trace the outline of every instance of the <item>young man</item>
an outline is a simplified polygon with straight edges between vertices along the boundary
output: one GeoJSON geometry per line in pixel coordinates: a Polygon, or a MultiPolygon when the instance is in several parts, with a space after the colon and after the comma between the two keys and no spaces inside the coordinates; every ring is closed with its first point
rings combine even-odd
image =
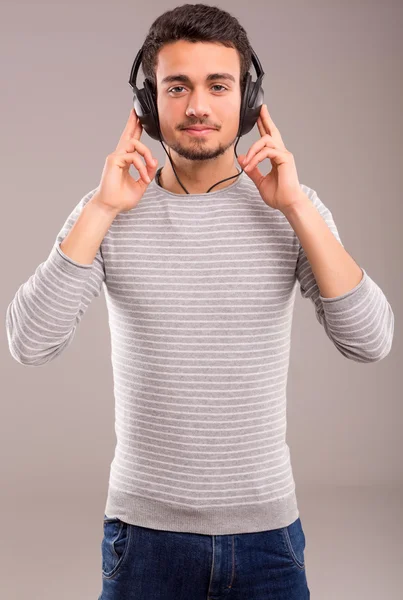
{"type": "Polygon", "coordinates": [[[143,71],[155,81],[161,133],[170,151],[163,168],[158,170],[150,150],[140,139],[142,128],[133,110],[115,151],[107,157],[100,185],[81,199],[59,233],[49,257],[19,289],[7,310],[7,329],[11,353],[20,363],[39,366],[56,358],[73,339],[74,333],[92,299],[104,290],[109,313],[116,408],[117,445],[111,468],[102,544],[103,600],[148,599],[202,600],[227,597],[233,600],[302,600],[310,597],[305,568],[305,537],[300,520],[286,434],[286,391],[293,306],[298,282],[302,296],[311,299],[317,319],[336,349],[347,358],[362,363],[379,361],[389,353],[393,336],[393,312],[381,289],[344,249],[330,211],[311,188],[299,183],[293,156],[286,148],[264,104],[257,122],[260,138],[239,162],[252,168],[242,172],[234,162],[234,144],[239,124],[242,84],[251,59],[245,31],[233,17],[213,6],[185,5],[158,17],[146,39],[143,71]],[[267,157],[273,165],[269,175],[263,177],[257,165],[267,157]],[[211,132],[191,132],[190,126],[212,127],[211,132]],[[128,171],[133,164],[140,176],[135,180],[128,171]]]}

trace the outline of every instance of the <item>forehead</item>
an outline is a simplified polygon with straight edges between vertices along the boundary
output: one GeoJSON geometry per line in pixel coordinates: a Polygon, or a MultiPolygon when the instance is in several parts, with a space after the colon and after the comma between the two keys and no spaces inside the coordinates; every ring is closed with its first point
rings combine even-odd
{"type": "Polygon", "coordinates": [[[222,45],[209,42],[198,42],[194,43],[183,40],[180,40],[173,43],[167,44],[162,47],[158,54],[156,73],[157,81],[162,84],[168,81],[176,81],[175,76],[179,75],[183,76],[177,80],[200,82],[207,80],[211,80],[214,75],[223,74],[228,77],[228,82],[238,82],[240,74],[240,61],[238,53],[235,48],[229,48],[222,45]]]}

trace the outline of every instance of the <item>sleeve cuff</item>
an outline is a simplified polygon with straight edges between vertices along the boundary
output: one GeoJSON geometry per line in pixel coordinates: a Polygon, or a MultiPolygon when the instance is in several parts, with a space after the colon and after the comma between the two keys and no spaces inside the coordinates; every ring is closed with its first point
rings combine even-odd
{"type": "Polygon", "coordinates": [[[93,263],[87,264],[80,263],[68,256],[61,250],[60,246],[61,242],[57,242],[54,246],[51,253],[51,261],[59,267],[66,272],[81,278],[86,279],[89,273],[88,272],[93,268],[93,263]]]}
{"type": "Polygon", "coordinates": [[[343,300],[348,298],[353,295],[357,294],[361,288],[367,288],[369,284],[369,280],[368,275],[365,269],[361,268],[363,275],[360,281],[355,287],[343,294],[335,297],[324,297],[319,294],[319,297],[323,303],[338,303],[343,300]]]}

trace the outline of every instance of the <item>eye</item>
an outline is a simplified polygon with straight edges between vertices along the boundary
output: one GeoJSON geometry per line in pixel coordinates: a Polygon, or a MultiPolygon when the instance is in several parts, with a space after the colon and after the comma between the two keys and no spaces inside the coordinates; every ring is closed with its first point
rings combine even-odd
{"type": "MultiPolygon", "coordinates": [[[[169,89],[171,90],[168,90],[169,93],[180,88],[183,89],[185,88],[182,86],[177,86],[175,87],[169,89]]],[[[218,88],[216,87],[220,87],[224,89],[224,90],[228,90],[227,89],[226,87],[221,85],[222,84],[216,84],[212,87],[218,88]]]]}
{"type": "Polygon", "coordinates": [[[174,90],[176,89],[176,90],[180,88],[183,88],[183,86],[177,86],[175,87],[174,87],[167,91],[169,92],[169,93],[174,90]]]}

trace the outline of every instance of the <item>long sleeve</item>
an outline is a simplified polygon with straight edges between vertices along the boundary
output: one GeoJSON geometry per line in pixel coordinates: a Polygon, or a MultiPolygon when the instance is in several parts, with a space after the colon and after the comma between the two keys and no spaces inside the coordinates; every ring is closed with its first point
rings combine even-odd
{"type": "Polygon", "coordinates": [[[38,366],[48,363],[61,353],[71,342],[78,325],[93,298],[99,296],[105,273],[101,249],[97,253],[92,264],[80,264],[64,254],[59,246],[73,225],[82,209],[98,189],[97,187],[86,194],[75,207],[66,220],[58,235],[47,259],[39,265],[29,279],[20,286],[6,310],[6,328],[10,353],[19,363],[30,366],[38,366]]]}
{"type": "MultiPolygon", "coordinates": [[[[322,297],[309,262],[301,244],[296,266],[296,276],[300,286],[300,293],[303,298],[309,298],[314,304],[316,317],[330,339],[336,347],[346,358],[359,362],[376,362],[388,355],[392,345],[394,326],[394,315],[390,305],[381,289],[362,267],[363,277],[357,285],[346,293],[336,297],[330,298],[322,297]]],[[[344,246],[341,240],[331,212],[322,202],[315,191],[305,186],[304,190],[308,195],[338,241],[344,246]]]]}

